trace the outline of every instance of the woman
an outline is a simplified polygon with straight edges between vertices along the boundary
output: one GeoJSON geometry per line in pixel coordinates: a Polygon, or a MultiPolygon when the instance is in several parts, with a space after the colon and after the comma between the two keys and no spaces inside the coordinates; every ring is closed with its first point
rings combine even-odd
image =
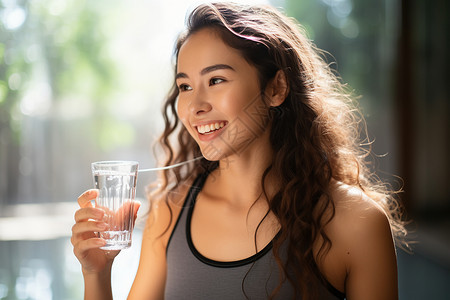
{"type": "MultiPolygon", "coordinates": [[[[397,299],[397,272],[394,239],[404,235],[405,231],[399,216],[398,205],[393,196],[369,171],[364,160],[368,153],[358,144],[359,120],[349,96],[297,24],[273,8],[216,3],[200,5],[190,15],[186,32],[179,38],[176,49],[176,67],[175,84],[165,104],[165,130],[160,141],[167,154],[166,166],[200,156],[204,158],[179,169],[163,172],[158,190],[151,196],[152,206],[144,233],[139,268],[128,299],[323,299],[397,299]]],[[[104,242],[93,234],[104,229],[101,210],[90,207],[90,201],[96,197],[96,191],[88,191],[78,199],[81,209],[76,213],[72,241],[75,253],[83,267],[86,299],[111,299],[110,275],[112,263],[117,252],[105,253],[98,249],[104,242]]]]}

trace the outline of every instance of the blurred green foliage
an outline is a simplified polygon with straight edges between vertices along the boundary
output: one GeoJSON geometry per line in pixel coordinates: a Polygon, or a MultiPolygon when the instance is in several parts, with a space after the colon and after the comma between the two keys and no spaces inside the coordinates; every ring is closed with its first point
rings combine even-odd
{"type": "MultiPolygon", "coordinates": [[[[110,5],[110,1],[62,0],[40,1],[21,0],[23,1],[0,1],[1,22],[0,41],[0,128],[3,132],[3,139],[20,144],[21,123],[24,117],[24,112],[21,103],[26,93],[31,91],[34,84],[39,83],[49,87],[50,103],[48,110],[39,112],[50,118],[58,118],[57,103],[72,98],[83,100],[88,99],[95,121],[95,127],[90,132],[92,140],[96,142],[101,149],[106,150],[129,143],[133,135],[129,126],[119,122],[111,122],[111,108],[114,103],[111,96],[117,84],[118,70],[107,49],[108,35],[104,32],[111,33],[113,21],[103,15],[105,11],[114,12],[111,8],[105,10],[105,5],[110,5]],[[123,139],[115,138],[119,134],[127,134],[128,138],[123,139]]],[[[32,95],[36,104],[41,95],[32,95]]]]}

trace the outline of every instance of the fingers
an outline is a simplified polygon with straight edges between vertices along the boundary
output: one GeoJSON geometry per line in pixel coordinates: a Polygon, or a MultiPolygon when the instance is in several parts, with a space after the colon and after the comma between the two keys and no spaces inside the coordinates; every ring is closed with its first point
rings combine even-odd
{"type": "MultiPolygon", "coordinates": [[[[81,249],[88,249],[102,246],[104,242],[103,239],[97,239],[95,232],[104,231],[108,229],[108,224],[102,221],[105,214],[103,210],[89,206],[86,207],[83,207],[77,210],[74,215],[75,223],[72,228],[72,236],[71,240],[72,244],[78,248],[78,245],[86,245],[81,249]],[[94,240],[86,244],[85,241],[94,240]]],[[[92,196],[82,196],[87,194],[85,193],[79,197],[81,198],[88,199],[92,196]]],[[[97,193],[93,193],[94,195],[97,193]]]]}
{"type": "Polygon", "coordinates": [[[87,222],[79,222],[75,223],[72,227],[72,234],[74,235],[78,235],[86,233],[92,232],[93,235],[95,235],[94,232],[99,232],[107,230],[109,226],[105,222],[97,221],[89,221],[87,222]]]}
{"type": "Polygon", "coordinates": [[[81,208],[75,212],[74,218],[76,222],[80,222],[90,220],[88,219],[98,220],[102,220],[104,216],[105,212],[101,209],[92,207],[84,207],[86,208],[81,208]]]}
{"type": "Polygon", "coordinates": [[[106,241],[104,239],[97,237],[96,232],[103,231],[108,229],[108,224],[100,221],[87,221],[85,222],[78,222],[73,225],[72,229],[72,233],[71,242],[74,248],[73,250],[75,255],[79,259],[82,264],[84,260],[89,253],[89,250],[97,249],[101,247],[106,245],[106,241]]]}
{"type": "Polygon", "coordinates": [[[74,250],[73,250],[76,257],[81,261],[83,261],[89,253],[89,250],[96,249],[105,245],[106,245],[106,241],[104,239],[98,238],[92,238],[90,239],[78,241],[74,244],[74,250]]]}
{"type": "Polygon", "coordinates": [[[78,197],[78,203],[82,208],[85,207],[93,207],[91,201],[91,200],[95,200],[98,194],[98,190],[94,189],[92,189],[86,191],[78,197]]]}
{"type": "Polygon", "coordinates": [[[99,232],[102,231],[107,230],[108,226],[106,223],[99,221],[89,221],[85,222],[79,222],[75,223],[72,227],[72,232],[71,243],[75,246],[79,243],[86,240],[92,239],[97,237],[95,232],[99,232]]]}

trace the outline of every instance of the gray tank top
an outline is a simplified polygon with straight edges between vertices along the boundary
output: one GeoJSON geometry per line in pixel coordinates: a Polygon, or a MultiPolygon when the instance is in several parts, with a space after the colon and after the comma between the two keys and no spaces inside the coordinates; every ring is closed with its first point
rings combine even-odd
{"type": "MultiPolygon", "coordinates": [[[[272,252],[272,242],[259,252],[252,256],[242,260],[230,262],[215,261],[207,258],[198,252],[192,242],[190,229],[191,219],[197,195],[201,190],[206,179],[207,175],[203,174],[196,179],[187,195],[186,199],[169,240],[167,248],[167,274],[165,292],[165,299],[170,300],[189,299],[187,300],[204,299],[212,300],[229,299],[267,299],[279,283],[279,270],[272,252]]],[[[331,300],[344,299],[344,295],[329,284],[320,291],[321,299],[331,300]]],[[[290,283],[286,281],[282,286],[275,299],[294,299],[294,290],[290,283]]]]}

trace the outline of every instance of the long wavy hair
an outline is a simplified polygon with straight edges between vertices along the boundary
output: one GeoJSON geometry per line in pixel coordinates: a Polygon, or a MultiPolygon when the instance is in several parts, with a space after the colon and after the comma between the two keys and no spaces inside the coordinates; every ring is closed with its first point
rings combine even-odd
{"type": "MultiPolygon", "coordinates": [[[[267,84],[279,70],[283,71],[287,79],[289,90],[288,96],[280,106],[269,109],[270,141],[273,151],[272,161],[261,178],[261,186],[265,192],[265,179],[269,173],[279,178],[279,185],[275,194],[268,199],[270,211],[276,216],[281,227],[280,232],[273,244],[273,252],[283,276],[278,287],[272,292],[272,297],[278,292],[283,281],[287,280],[294,286],[296,295],[302,295],[302,299],[312,299],[316,288],[324,279],[318,270],[317,261],[327,253],[332,245],[324,229],[334,216],[335,208],[329,187],[333,180],[359,187],[383,208],[389,219],[394,237],[401,242],[406,233],[401,217],[401,210],[395,194],[372,173],[369,162],[370,147],[361,134],[365,134],[365,122],[354,102],[351,94],[325,61],[323,54],[309,39],[300,25],[274,8],[266,6],[249,6],[227,3],[202,4],[192,11],[187,20],[187,29],[178,39],[174,58],[178,58],[179,49],[190,35],[204,28],[214,28],[226,44],[240,51],[243,57],[258,70],[262,96],[267,84]],[[280,259],[280,246],[287,240],[287,258],[280,259]],[[313,252],[313,244],[318,240],[322,241],[318,255],[313,252]]],[[[164,104],[163,112],[165,128],[159,142],[166,154],[165,166],[176,164],[202,155],[195,141],[181,123],[175,110],[178,92],[175,82],[164,104]]],[[[181,167],[162,172],[159,185],[159,192],[174,191],[181,185],[201,173],[211,171],[218,167],[218,162],[201,159],[181,167]]]]}

